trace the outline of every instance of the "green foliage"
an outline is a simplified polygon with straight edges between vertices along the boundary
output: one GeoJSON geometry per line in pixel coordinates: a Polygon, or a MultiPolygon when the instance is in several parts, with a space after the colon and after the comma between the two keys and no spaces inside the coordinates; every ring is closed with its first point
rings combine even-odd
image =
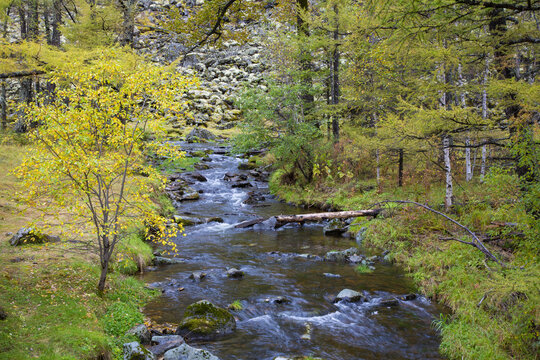
{"type": "Polygon", "coordinates": [[[228,307],[228,309],[235,311],[239,311],[243,309],[243,305],[242,304],[239,300],[234,300],[228,307]]]}
{"type": "Polygon", "coordinates": [[[364,274],[373,272],[373,270],[367,265],[361,264],[355,267],[355,271],[361,274],[364,274]]]}
{"type": "Polygon", "coordinates": [[[108,334],[118,337],[124,336],[127,331],[134,326],[143,322],[143,317],[136,306],[132,303],[116,302],[110,306],[101,321],[102,321],[104,329],[108,334]]]}

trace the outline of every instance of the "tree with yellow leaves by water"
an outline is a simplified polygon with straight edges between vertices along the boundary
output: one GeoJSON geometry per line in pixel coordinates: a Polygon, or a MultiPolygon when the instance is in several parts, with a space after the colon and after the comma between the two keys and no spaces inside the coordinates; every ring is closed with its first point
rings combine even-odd
{"type": "Polygon", "coordinates": [[[20,195],[29,206],[45,208],[43,201],[53,202],[69,210],[71,215],[79,217],[95,230],[101,268],[98,291],[103,293],[110,260],[116,245],[121,241],[121,232],[142,216],[152,223],[152,228],[164,231],[165,220],[153,214],[149,185],[158,183],[163,186],[165,181],[159,173],[145,162],[146,155],[153,153],[162,156],[183,156],[178,150],[163,143],[163,125],[167,116],[180,116],[184,103],[178,100],[180,94],[194,84],[194,79],[173,74],[166,69],[146,62],[137,56],[119,49],[110,49],[93,55],[79,58],[52,73],[50,80],[56,87],[56,92],[24,108],[37,148],[29,154],[17,172],[26,185],[26,192],[20,195]]]}

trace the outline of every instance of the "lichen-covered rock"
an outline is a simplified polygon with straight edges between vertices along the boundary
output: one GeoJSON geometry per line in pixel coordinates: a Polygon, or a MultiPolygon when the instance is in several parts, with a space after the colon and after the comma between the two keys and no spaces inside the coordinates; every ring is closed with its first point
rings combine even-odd
{"type": "Polygon", "coordinates": [[[123,360],[155,360],[155,356],[148,350],[142,346],[137,342],[133,342],[129,343],[125,343],[123,346],[123,360]]]}
{"type": "Polygon", "coordinates": [[[134,335],[139,339],[140,343],[145,344],[149,344],[151,340],[152,336],[146,325],[142,324],[135,326],[129,330],[127,332],[128,335],[134,335]]]}
{"type": "Polygon", "coordinates": [[[172,349],[168,351],[164,354],[163,360],[220,360],[218,358],[206,350],[194,348],[186,344],[182,344],[182,345],[176,348],[172,349]]]}
{"type": "Polygon", "coordinates": [[[232,333],[236,328],[236,322],[232,314],[226,310],[218,307],[206,300],[200,300],[202,301],[189,305],[184,314],[184,318],[175,333],[193,341],[203,341],[215,339],[232,333]]]}
{"type": "Polygon", "coordinates": [[[166,265],[183,263],[184,261],[183,259],[173,258],[168,258],[159,256],[155,256],[153,260],[154,265],[166,265]]]}
{"type": "Polygon", "coordinates": [[[48,242],[52,242],[59,241],[59,238],[43,234],[37,230],[33,228],[21,228],[10,240],[10,244],[13,246],[19,246],[29,244],[40,244],[48,242]]]}
{"type": "Polygon", "coordinates": [[[356,302],[365,300],[363,295],[359,292],[349,289],[344,289],[337,295],[334,301],[334,302],[343,301],[356,302]]]}
{"type": "Polygon", "coordinates": [[[189,278],[194,280],[197,281],[201,281],[205,278],[207,274],[201,271],[196,271],[191,274],[190,274],[189,278]]]}
{"type": "Polygon", "coordinates": [[[215,140],[216,136],[208,130],[197,127],[194,127],[186,137],[186,141],[189,142],[208,141],[215,140]]]}

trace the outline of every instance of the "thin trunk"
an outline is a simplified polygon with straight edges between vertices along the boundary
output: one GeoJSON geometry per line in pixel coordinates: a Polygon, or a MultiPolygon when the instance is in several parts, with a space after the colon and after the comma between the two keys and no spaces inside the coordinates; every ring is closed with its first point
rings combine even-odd
{"type": "Polygon", "coordinates": [[[98,292],[99,294],[103,294],[105,289],[107,274],[108,274],[108,269],[110,257],[109,245],[107,242],[106,247],[104,243],[102,258],[101,261],[101,269],[100,278],[98,284],[98,292]]]}
{"type": "Polygon", "coordinates": [[[401,187],[403,186],[403,173],[404,157],[404,153],[403,149],[399,149],[398,152],[398,186],[401,187]]]}
{"type": "Polygon", "coordinates": [[[1,81],[0,96],[0,101],[1,111],[0,115],[2,124],[2,129],[5,129],[7,126],[7,101],[6,88],[5,81],[1,81]]]}
{"type": "Polygon", "coordinates": [[[28,37],[32,40],[37,40],[39,36],[39,17],[38,0],[31,0],[28,4],[28,37]]]}
{"type": "Polygon", "coordinates": [[[53,3],[53,15],[52,30],[51,45],[55,46],[60,47],[61,43],[61,36],[60,27],[62,23],[62,4],[61,0],[55,0],[53,3]]]}
{"type": "Polygon", "coordinates": [[[465,142],[466,146],[465,153],[465,159],[466,165],[465,163],[466,171],[466,180],[467,182],[472,180],[473,174],[472,166],[471,161],[471,150],[469,146],[470,146],[470,138],[467,138],[465,142]]]}
{"type": "Polygon", "coordinates": [[[305,46],[310,35],[308,23],[303,20],[303,14],[307,13],[309,9],[309,0],[297,0],[298,9],[297,18],[297,36],[301,38],[299,59],[301,72],[301,81],[304,88],[301,97],[305,106],[304,112],[306,115],[310,113],[313,107],[314,97],[311,93],[311,89],[313,85],[313,80],[311,74],[311,55],[309,51],[305,46]]]}
{"type": "MultiPolygon", "coordinates": [[[[380,169],[380,151],[377,147],[376,152],[376,175],[377,187],[379,191],[381,190],[381,186],[380,169]]],[[[376,113],[373,114],[373,119],[375,131],[375,136],[377,136],[377,129],[378,117],[376,113]]]]}
{"type": "Polygon", "coordinates": [[[340,56],[338,40],[339,40],[339,15],[337,6],[334,6],[335,18],[335,29],[333,34],[334,46],[332,60],[332,105],[334,105],[334,113],[335,115],[332,121],[332,131],[334,143],[339,141],[339,118],[336,114],[336,108],[339,103],[340,92],[339,75],[339,68],[340,56]]]}
{"type": "Polygon", "coordinates": [[[134,35],[135,25],[134,21],[135,11],[135,3],[130,0],[124,0],[119,2],[122,6],[123,17],[122,32],[120,39],[120,43],[125,46],[133,47],[134,35]]]}
{"type": "Polygon", "coordinates": [[[482,147],[482,151],[480,177],[480,181],[483,182],[484,180],[485,175],[486,171],[486,166],[487,150],[486,145],[483,145],[482,147]]]}
{"type": "Polygon", "coordinates": [[[50,16],[50,9],[48,5],[44,5],[43,12],[44,27],[45,33],[45,37],[47,44],[51,45],[51,35],[50,16]]]}
{"type": "MultiPolygon", "coordinates": [[[[482,99],[482,118],[487,120],[488,114],[488,108],[487,89],[486,89],[489,77],[489,56],[486,56],[485,62],[485,66],[483,82],[482,99]]],[[[480,174],[480,182],[484,181],[486,170],[486,163],[487,149],[485,143],[482,147],[482,156],[480,174]]]]}
{"type": "Polygon", "coordinates": [[[27,31],[26,12],[24,7],[25,6],[21,4],[18,9],[19,16],[20,34],[22,40],[23,38],[23,40],[27,38],[27,31]]]}
{"type": "Polygon", "coordinates": [[[453,203],[453,188],[451,168],[450,147],[451,139],[449,135],[446,135],[443,139],[443,146],[445,169],[446,176],[445,183],[446,187],[445,204],[445,209],[448,210],[452,207],[453,203]]]}

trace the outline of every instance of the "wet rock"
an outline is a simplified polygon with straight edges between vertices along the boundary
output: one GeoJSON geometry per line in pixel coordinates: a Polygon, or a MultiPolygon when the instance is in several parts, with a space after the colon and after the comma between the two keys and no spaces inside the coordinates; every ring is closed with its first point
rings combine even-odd
{"type": "Polygon", "coordinates": [[[212,340],[232,333],[236,328],[236,322],[232,314],[226,310],[218,307],[206,300],[202,300],[189,306],[184,313],[184,319],[177,329],[176,334],[183,336],[188,339],[194,341],[203,341],[212,340]]]}
{"type": "Polygon", "coordinates": [[[154,265],[166,265],[183,263],[184,261],[183,259],[173,258],[168,258],[160,256],[156,256],[153,260],[154,265]]]}
{"type": "Polygon", "coordinates": [[[151,342],[156,344],[149,348],[149,349],[154,355],[159,356],[163,355],[166,352],[171,349],[176,348],[183,344],[185,340],[181,336],[177,335],[168,335],[164,336],[152,336],[151,342]]]}
{"type": "Polygon", "coordinates": [[[178,347],[167,351],[164,355],[163,360],[219,360],[219,358],[215,356],[206,350],[194,348],[186,344],[183,344],[178,347]]]}
{"type": "Polygon", "coordinates": [[[21,228],[9,241],[11,246],[18,246],[30,244],[40,244],[50,242],[56,242],[61,240],[57,237],[44,234],[33,228],[21,228]]]}
{"type": "Polygon", "coordinates": [[[360,263],[365,262],[364,258],[362,256],[354,254],[348,257],[348,262],[356,264],[356,263],[360,263]]]}
{"type": "Polygon", "coordinates": [[[146,326],[147,325],[141,324],[135,326],[127,331],[126,335],[132,335],[136,336],[139,340],[141,344],[149,344],[151,340],[152,337],[150,332],[146,326]]]}
{"type": "Polygon", "coordinates": [[[354,255],[360,256],[359,251],[357,248],[350,248],[345,250],[339,251],[331,251],[326,253],[324,257],[325,260],[327,261],[342,262],[346,262],[350,261],[350,257],[354,255]]]}
{"type": "Polygon", "coordinates": [[[271,301],[276,304],[283,304],[292,302],[287,298],[282,296],[278,296],[274,298],[271,301]]]}
{"type": "Polygon", "coordinates": [[[335,219],[331,221],[323,228],[324,235],[336,235],[340,236],[344,233],[348,231],[348,226],[342,221],[338,219],[335,219]]]}
{"type": "Polygon", "coordinates": [[[238,182],[231,184],[232,188],[245,188],[253,186],[250,183],[246,181],[240,181],[242,182],[238,182]]]}
{"type": "Polygon", "coordinates": [[[123,350],[124,360],[155,360],[155,356],[148,350],[142,346],[137,342],[133,342],[129,343],[125,343],[123,346],[123,350]]]}
{"type": "Polygon", "coordinates": [[[338,294],[334,300],[334,302],[342,301],[355,302],[364,301],[365,299],[363,295],[359,292],[349,289],[344,289],[338,294]]]}
{"type": "Polygon", "coordinates": [[[189,174],[190,177],[198,181],[203,182],[207,182],[207,178],[201,174],[197,172],[192,172],[194,173],[189,174]]]}
{"type": "Polygon", "coordinates": [[[215,222],[222,223],[224,222],[224,219],[220,217],[211,217],[207,219],[206,222],[207,223],[215,222]]]}
{"type": "Polygon", "coordinates": [[[355,240],[359,247],[363,242],[365,238],[365,233],[367,229],[367,227],[361,227],[358,231],[355,236],[355,240]]]}
{"type": "Polygon", "coordinates": [[[380,306],[387,307],[394,307],[399,306],[399,302],[397,299],[393,298],[390,298],[386,299],[382,299],[379,303],[380,306]]]}
{"type": "Polygon", "coordinates": [[[206,170],[210,169],[210,166],[206,164],[204,164],[198,163],[194,165],[194,168],[197,170],[206,170]]]}
{"type": "Polygon", "coordinates": [[[409,301],[413,300],[417,298],[417,295],[413,293],[409,293],[411,294],[407,294],[399,296],[398,295],[398,299],[399,299],[403,301],[409,301]]]}
{"type": "Polygon", "coordinates": [[[193,219],[187,217],[183,217],[178,215],[174,215],[173,218],[174,222],[178,224],[180,224],[184,226],[190,226],[196,224],[196,221],[193,219]]]}
{"type": "Polygon", "coordinates": [[[180,201],[189,201],[198,200],[200,197],[198,191],[186,186],[183,190],[176,192],[169,192],[169,194],[173,200],[180,201]]]}
{"type": "Polygon", "coordinates": [[[241,278],[244,276],[244,272],[240,270],[235,268],[228,269],[226,273],[229,278],[241,278]]]}
{"type": "Polygon", "coordinates": [[[196,271],[191,274],[190,274],[189,278],[194,280],[197,281],[201,281],[205,278],[207,274],[201,271],[196,271]]]}
{"type": "Polygon", "coordinates": [[[195,127],[190,131],[186,137],[186,141],[189,142],[208,141],[215,140],[216,136],[208,130],[197,127],[195,127]]]}
{"type": "Polygon", "coordinates": [[[243,201],[243,204],[253,205],[258,203],[259,202],[266,200],[266,199],[262,194],[252,191],[247,193],[248,197],[247,199],[243,201]]]}
{"type": "Polygon", "coordinates": [[[255,163],[251,162],[246,162],[238,165],[238,169],[241,170],[253,170],[258,168],[258,167],[255,163]]]}

